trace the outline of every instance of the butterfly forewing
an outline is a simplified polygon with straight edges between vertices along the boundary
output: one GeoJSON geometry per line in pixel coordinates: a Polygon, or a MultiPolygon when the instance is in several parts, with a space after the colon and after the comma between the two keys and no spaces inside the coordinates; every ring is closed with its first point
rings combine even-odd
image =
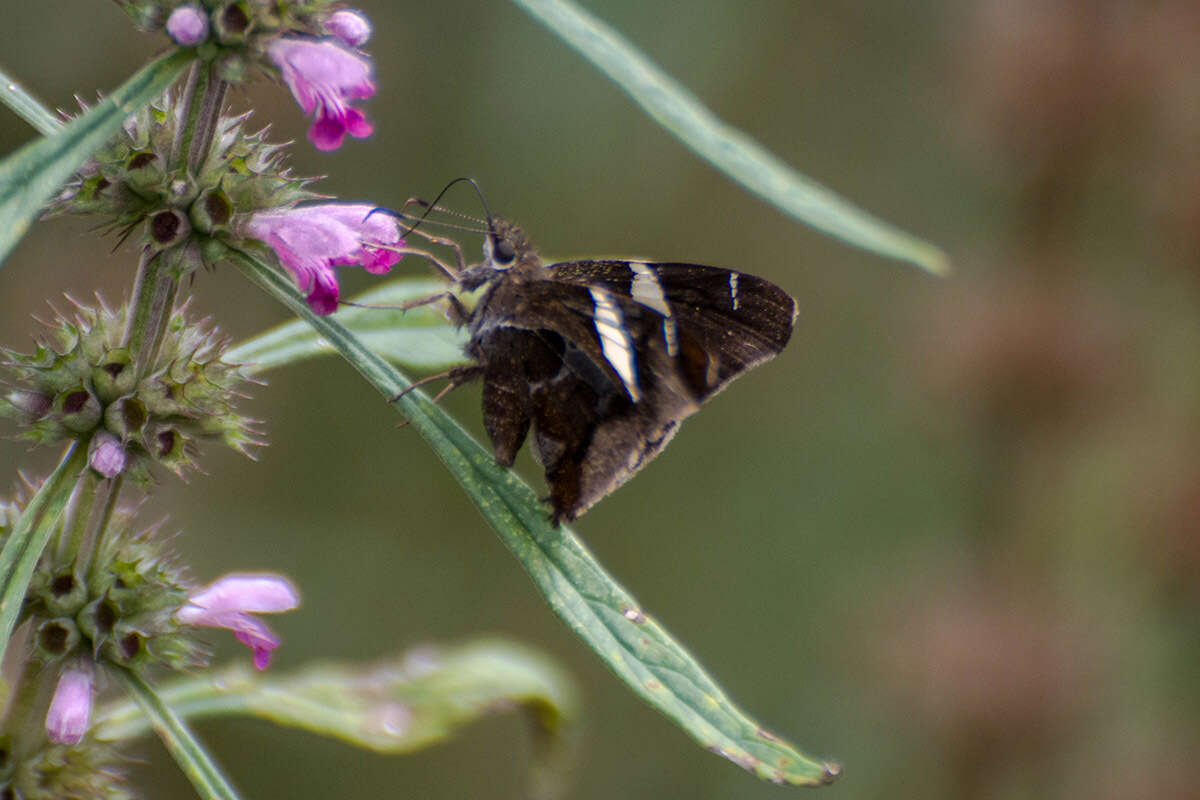
{"type": "Polygon", "coordinates": [[[673,333],[680,370],[695,378],[696,398],[705,401],[740,373],[776,355],[789,341],[797,314],[796,300],[777,286],[756,276],[706,265],[612,260],[591,260],[557,263],[549,268],[557,280],[603,286],[663,315],[664,337],[669,343],[673,333]]]}

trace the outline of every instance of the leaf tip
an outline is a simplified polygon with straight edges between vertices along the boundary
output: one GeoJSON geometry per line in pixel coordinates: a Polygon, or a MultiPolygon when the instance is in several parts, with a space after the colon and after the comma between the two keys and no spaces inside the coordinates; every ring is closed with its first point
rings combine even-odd
{"type": "Polygon", "coordinates": [[[822,762],[823,774],[821,782],[824,785],[830,784],[840,776],[842,772],[842,765],[836,762],[822,762]]]}
{"type": "Polygon", "coordinates": [[[929,245],[914,259],[915,263],[924,270],[938,278],[948,278],[954,271],[954,267],[948,255],[940,249],[929,245]]]}

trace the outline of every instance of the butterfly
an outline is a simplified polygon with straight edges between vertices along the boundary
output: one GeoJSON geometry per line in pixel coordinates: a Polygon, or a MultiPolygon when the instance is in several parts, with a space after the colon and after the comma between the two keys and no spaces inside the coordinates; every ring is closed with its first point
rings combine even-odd
{"type": "Polygon", "coordinates": [[[483,292],[471,311],[450,294],[450,318],[468,329],[465,353],[474,362],[441,375],[451,380],[447,389],[482,378],[482,420],[498,463],[510,466],[532,430],[534,453],[544,469],[553,523],[573,520],[623,484],[659,454],[676,433],[681,422],[743,372],[776,356],[790,339],[797,315],[796,300],[774,284],[743,272],[699,264],[611,259],[579,260],[544,264],[521,227],[488,213],[483,263],[451,272],[460,289],[483,292]]]}

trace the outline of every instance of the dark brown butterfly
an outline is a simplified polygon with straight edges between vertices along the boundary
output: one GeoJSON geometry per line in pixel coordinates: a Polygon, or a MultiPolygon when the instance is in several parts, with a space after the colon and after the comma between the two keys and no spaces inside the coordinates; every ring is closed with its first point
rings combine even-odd
{"type": "Polygon", "coordinates": [[[573,520],[626,481],[667,446],[682,421],[744,371],[775,356],[789,341],[798,311],[794,299],[775,285],[745,273],[704,265],[604,259],[543,264],[524,232],[511,222],[489,216],[482,264],[452,273],[461,289],[484,292],[471,312],[451,297],[452,317],[469,328],[466,352],[476,363],[447,372],[452,387],[482,377],[483,420],[498,463],[511,465],[532,427],[535,453],[545,470],[554,522],[573,520]]]}

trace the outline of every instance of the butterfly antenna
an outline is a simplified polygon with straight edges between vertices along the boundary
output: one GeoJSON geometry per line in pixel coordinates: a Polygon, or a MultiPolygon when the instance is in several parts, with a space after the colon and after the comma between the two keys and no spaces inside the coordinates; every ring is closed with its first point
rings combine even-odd
{"type": "Polygon", "coordinates": [[[450,181],[438,194],[432,202],[427,205],[425,211],[409,229],[401,235],[405,236],[414,231],[436,207],[441,198],[456,184],[466,182],[472,186],[480,200],[486,215],[490,232],[491,226],[491,214],[482,191],[475,179],[467,176],[463,176],[450,181]]]}

